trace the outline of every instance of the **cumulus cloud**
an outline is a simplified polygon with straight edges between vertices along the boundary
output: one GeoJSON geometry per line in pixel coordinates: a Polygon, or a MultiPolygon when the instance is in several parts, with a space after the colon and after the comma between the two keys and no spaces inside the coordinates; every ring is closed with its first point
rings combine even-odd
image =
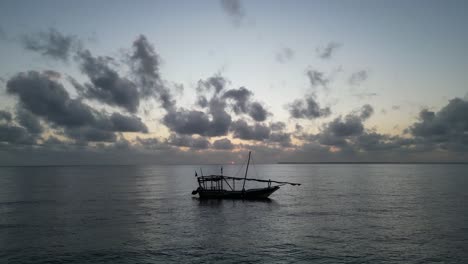
{"type": "Polygon", "coordinates": [[[81,63],[81,71],[88,76],[92,84],[87,84],[83,86],[82,95],[89,99],[98,100],[107,104],[120,107],[132,113],[136,112],[139,106],[140,98],[137,86],[133,82],[126,78],[121,76],[109,66],[109,58],[105,57],[94,57],[89,50],[79,52],[79,56],[81,63]]]}
{"type": "Polygon", "coordinates": [[[374,110],[372,106],[368,104],[366,104],[361,108],[360,112],[360,115],[361,119],[365,120],[371,117],[374,112],[374,110]]]}
{"type": "Polygon", "coordinates": [[[284,147],[288,147],[292,146],[291,141],[291,135],[290,133],[278,132],[274,132],[276,133],[271,133],[269,139],[270,142],[278,143],[280,146],[284,147]]]}
{"type": "Polygon", "coordinates": [[[252,101],[251,98],[253,94],[251,91],[244,87],[240,87],[239,89],[234,89],[228,90],[223,94],[222,99],[230,99],[234,101],[234,104],[231,106],[236,114],[247,113],[253,120],[260,122],[265,121],[269,113],[264,107],[263,105],[258,102],[252,101]]]}
{"type": "Polygon", "coordinates": [[[215,94],[217,94],[224,90],[228,82],[224,77],[219,75],[215,75],[210,77],[205,80],[199,80],[197,90],[202,92],[203,91],[208,91],[213,89],[215,92],[215,94]]]}
{"type": "Polygon", "coordinates": [[[274,122],[270,124],[270,127],[272,131],[281,131],[285,129],[286,128],[286,124],[284,122],[278,121],[279,122],[274,122]]]}
{"type": "Polygon", "coordinates": [[[10,122],[12,120],[12,116],[10,112],[2,110],[0,110],[0,121],[5,120],[3,121],[10,122]]]}
{"type": "Polygon", "coordinates": [[[350,85],[357,86],[361,84],[367,80],[368,78],[368,71],[364,70],[362,70],[352,73],[348,80],[348,82],[350,85]]]}
{"type": "Polygon", "coordinates": [[[257,123],[253,125],[246,124],[248,123],[243,120],[239,120],[237,121],[232,123],[231,129],[233,133],[233,137],[235,138],[239,138],[245,140],[252,140],[261,141],[269,138],[270,137],[271,129],[267,126],[260,124],[257,123]]]}
{"type": "Polygon", "coordinates": [[[171,134],[168,139],[167,142],[171,145],[181,147],[188,147],[194,149],[205,149],[209,148],[211,144],[206,138],[202,137],[196,137],[184,135],[181,135],[171,134]]]}
{"type": "Polygon", "coordinates": [[[179,110],[167,113],[163,119],[163,123],[169,128],[173,131],[179,134],[191,135],[196,134],[206,136],[219,136],[226,135],[228,131],[231,121],[231,117],[227,114],[222,112],[217,114],[210,120],[210,116],[204,112],[193,110],[189,110],[182,108],[179,110]]]}
{"type": "Polygon", "coordinates": [[[112,124],[112,131],[125,132],[137,132],[148,133],[148,129],[146,125],[145,125],[139,117],[135,116],[125,116],[119,113],[113,113],[110,117],[110,121],[112,124]]]}
{"type": "Polygon", "coordinates": [[[35,114],[44,118],[49,121],[59,125],[68,126],[78,126],[88,124],[94,122],[94,117],[91,108],[84,104],[79,100],[71,99],[68,93],[63,86],[59,83],[50,79],[45,75],[34,71],[20,73],[11,78],[7,83],[7,92],[18,96],[21,104],[24,108],[35,114]]]}
{"type": "Polygon", "coordinates": [[[280,63],[286,63],[293,59],[294,55],[294,52],[291,48],[285,47],[276,53],[276,60],[280,63]]]}
{"type": "Polygon", "coordinates": [[[418,139],[422,140],[427,144],[435,145],[436,147],[453,150],[463,150],[468,149],[468,101],[458,98],[456,98],[449,101],[449,103],[437,112],[432,111],[425,109],[420,112],[419,117],[419,121],[410,126],[409,130],[412,135],[418,139]]]}
{"type": "Polygon", "coordinates": [[[245,16],[245,11],[242,4],[240,0],[221,0],[221,6],[227,15],[228,14],[234,24],[234,25],[239,26],[244,18],[245,16]]]}
{"type": "Polygon", "coordinates": [[[43,132],[43,128],[38,118],[29,111],[25,109],[20,106],[18,106],[16,112],[16,118],[19,124],[25,128],[26,128],[29,133],[34,134],[40,134],[43,132]]]}
{"type": "Polygon", "coordinates": [[[326,77],[324,73],[313,69],[308,69],[310,70],[307,70],[306,74],[309,80],[310,84],[312,88],[316,88],[320,86],[324,88],[326,88],[330,81],[330,79],[326,77]]]}
{"type": "Polygon", "coordinates": [[[330,115],[332,110],[328,107],[321,108],[313,95],[309,95],[303,100],[296,100],[288,105],[290,116],[297,119],[303,118],[308,119],[313,119],[317,118],[326,117],[330,115]]]}
{"type": "Polygon", "coordinates": [[[26,35],[22,37],[21,41],[25,49],[40,53],[44,56],[65,61],[67,61],[71,54],[76,51],[80,47],[80,43],[79,39],[75,36],[69,35],[65,35],[53,28],[50,28],[48,31],[30,35],[26,35]]]}
{"type": "Polygon", "coordinates": [[[318,47],[316,50],[317,56],[322,59],[330,59],[342,45],[342,44],[335,42],[329,42],[326,46],[322,47],[318,47]]]}
{"type": "Polygon", "coordinates": [[[17,144],[24,144],[28,145],[36,143],[35,142],[35,138],[30,135],[25,128],[10,124],[1,124],[0,122],[0,142],[2,143],[17,144]]]}
{"type": "Polygon", "coordinates": [[[234,148],[234,146],[230,140],[226,138],[222,138],[224,139],[220,139],[213,142],[213,147],[214,149],[223,150],[230,150],[234,148]]]}
{"type": "Polygon", "coordinates": [[[147,39],[145,35],[141,35],[133,42],[133,52],[130,57],[130,60],[132,71],[139,85],[140,91],[140,97],[144,98],[151,97],[156,97],[161,103],[164,109],[170,109],[174,107],[175,101],[169,90],[164,84],[159,71],[161,60],[154,47],[147,39]]]}
{"type": "Polygon", "coordinates": [[[32,133],[39,133],[43,130],[38,119],[39,117],[59,128],[63,128],[66,135],[74,139],[82,141],[115,141],[115,136],[114,132],[141,132],[146,133],[148,130],[145,124],[136,116],[126,116],[116,113],[110,116],[98,112],[78,99],[72,99],[61,83],[56,80],[51,79],[48,75],[33,71],[24,73],[20,73],[11,78],[7,83],[7,92],[18,97],[19,101],[17,113],[18,122],[26,128],[32,133]]]}

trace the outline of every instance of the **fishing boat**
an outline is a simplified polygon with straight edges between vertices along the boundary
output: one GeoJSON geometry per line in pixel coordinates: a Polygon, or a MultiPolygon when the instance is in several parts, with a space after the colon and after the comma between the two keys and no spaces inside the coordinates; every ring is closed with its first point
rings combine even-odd
{"type": "Polygon", "coordinates": [[[280,188],[280,186],[287,185],[297,186],[302,184],[297,183],[285,182],[260,179],[247,178],[251,156],[251,152],[249,152],[244,178],[238,177],[224,176],[221,169],[221,175],[212,175],[204,176],[203,173],[200,177],[195,173],[199,187],[192,192],[192,196],[198,194],[201,199],[268,199],[269,196],[280,188]],[[245,189],[246,181],[253,181],[267,184],[267,187],[261,188],[245,189]],[[242,189],[236,189],[236,182],[242,182],[242,189]]]}

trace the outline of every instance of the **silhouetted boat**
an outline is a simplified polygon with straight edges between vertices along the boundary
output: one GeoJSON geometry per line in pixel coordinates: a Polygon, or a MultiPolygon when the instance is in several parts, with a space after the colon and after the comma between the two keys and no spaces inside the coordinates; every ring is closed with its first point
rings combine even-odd
{"type": "Polygon", "coordinates": [[[194,195],[199,194],[200,199],[266,199],[274,192],[280,188],[280,186],[288,184],[293,186],[301,184],[297,183],[284,182],[268,180],[247,178],[247,175],[250,162],[251,153],[250,151],[244,178],[220,175],[198,176],[196,175],[199,187],[191,193],[194,195]],[[261,188],[245,189],[245,181],[253,181],[267,183],[267,187],[261,188]],[[236,190],[235,185],[236,181],[243,181],[241,190],[236,190]]]}

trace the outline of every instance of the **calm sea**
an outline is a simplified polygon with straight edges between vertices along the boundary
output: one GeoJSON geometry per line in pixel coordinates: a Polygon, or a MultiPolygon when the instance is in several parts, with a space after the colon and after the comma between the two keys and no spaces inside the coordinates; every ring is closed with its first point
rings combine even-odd
{"type": "MultiPolygon", "coordinates": [[[[244,201],[201,201],[192,197],[191,191],[196,188],[194,170],[200,166],[106,166],[62,167],[0,167],[0,263],[264,263],[468,263],[468,165],[381,165],[257,165],[250,169],[249,177],[269,178],[303,183],[300,187],[285,186],[272,195],[270,202],[244,201]]],[[[239,166],[224,166],[224,174],[242,174],[239,166]]],[[[204,173],[219,172],[219,166],[203,166],[204,173]]]]}

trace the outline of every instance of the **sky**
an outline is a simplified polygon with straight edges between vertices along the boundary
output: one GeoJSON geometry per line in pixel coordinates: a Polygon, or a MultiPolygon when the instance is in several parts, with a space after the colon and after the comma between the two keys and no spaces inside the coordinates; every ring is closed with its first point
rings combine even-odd
{"type": "Polygon", "coordinates": [[[0,165],[109,164],[156,164],[241,163],[250,149],[259,163],[291,162],[357,162],[466,162],[468,147],[468,56],[467,1],[242,1],[238,0],[192,1],[20,1],[0,2],[0,165]]]}

